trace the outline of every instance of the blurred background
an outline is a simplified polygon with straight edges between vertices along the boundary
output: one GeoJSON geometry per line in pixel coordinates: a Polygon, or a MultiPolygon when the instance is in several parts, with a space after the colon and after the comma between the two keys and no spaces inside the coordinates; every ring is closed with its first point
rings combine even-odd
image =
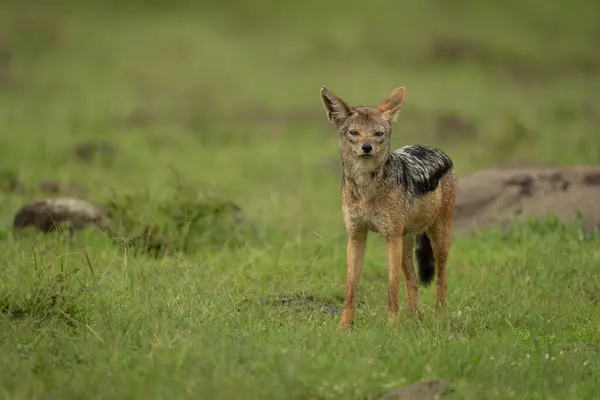
{"type": "Polygon", "coordinates": [[[340,168],[335,128],[328,124],[318,93],[323,83],[351,104],[376,104],[400,84],[407,88],[405,104],[393,133],[393,147],[414,143],[440,146],[455,159],[459,175],[499,165],[547,164],[584,164],[600,159],[600,102],[600,7],[595,0],[549,1],[535,0],[450,0],[361,2],[352,0],[286,2],[262,0],[246,1],[123,0],[3,1],[0,7],[0,153],[2,180],[0,224],[10,226],[15,208],[45,192],[84,191],[89,198],[100,199],[112,192],[147,191],[156,199],[173,195],[164,188],[183,178],[240,204],[246,212],[270,226],[340,233],[342,226],[339,199],[340,168]]]}

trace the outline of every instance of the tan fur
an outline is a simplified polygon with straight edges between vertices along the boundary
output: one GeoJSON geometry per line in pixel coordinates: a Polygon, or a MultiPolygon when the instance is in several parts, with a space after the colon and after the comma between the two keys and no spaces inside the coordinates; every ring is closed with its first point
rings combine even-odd
{"type": "Polygon", "coordinates": [[[364,261],[368,231],[376,232],[386,240],[388,272],[388,320],[392,325],[396,322],[399,310],[400,272],[405,276],[407,294],[406,311],[409,316],[418,312],[418,284],[413,265],[414,235],[426,232],[430,239],[434,253],[437,276],[436,285],[437,306],[445,311],[446,303],[446,267],[450,246],[450,236],[456,191],[456,180],[454,170],[450,169],[441,179],[437,188],[421,197],[408,198],[408,194],[403,187],[386,184],[383,180],[383,163],[389,151],[389,141],[386,136],[391,134],[391,125],[403,104],[405,90],[402,86],[394,91],[376,107],[352,108],[326,88],[322,86],[321,93],[329,120],[339,128],[357,135],[341,135],[339,149],[341,156],[346,180],[342,187],[342,205],[343,217],[348,237],[347,254],[347,274],[344,307],[339,327],[343,329],[354,321],[355,299],[364,261]],[[359,159],[360,149],[365,142],[373,146],[373,156],[368,159],[359,159]]]}

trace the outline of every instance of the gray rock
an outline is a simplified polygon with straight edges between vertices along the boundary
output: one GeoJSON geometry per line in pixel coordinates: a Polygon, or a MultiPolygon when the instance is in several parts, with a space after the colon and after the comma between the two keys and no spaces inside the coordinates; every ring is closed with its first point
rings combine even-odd
{"type": "Polygon", "coordinates": [[[63,225],[68,225],[70,229],[81,229],[87,226],[94,225],[103,228],[107,228],[110,221],[108,214],[100,207],[89,202],[80,199],[69,197],[57,197],[34,202],[26,205],[17,211],[14,217],[13,224],[13,229],[21,229],[29,227],[34,227],[45,232],[50,232],[63,225]]]}

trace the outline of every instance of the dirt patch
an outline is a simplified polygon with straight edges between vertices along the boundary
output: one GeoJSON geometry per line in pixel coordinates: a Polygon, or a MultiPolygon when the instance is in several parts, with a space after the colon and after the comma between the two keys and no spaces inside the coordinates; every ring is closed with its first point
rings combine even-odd
{"type": "Polygon", "coordinates": [[[270,308],[281,315],[293,313],[312,312],[318,311],[331,316],[336,316],[342,313],[341,305],[343,298],[336,301],[317,298],[310,295],[279,295],[255,300],[246,299],[238,307],[238,311],[243,311],[244,306],[251,303],[270,308]],[[338,307],[334,303],[340,304],[338,307]]]}
{"type": "Polygon", "coordinates": [[[88,163],[99,162],[107,166],[112,165],[117,152],[117,146],[112,143],[103,141],[91,141],[89,142],[79,143],[74,148],[74,154],[79,160],[88,163]]]}
{"type": "Polygon", "coordinates": [[[464,177],[459,180],[454,223],[455,232],[467,233],[476,229],[498,226],[503,226],[513,220],[528,217],[542,217],[548,215],[554,215],[564,222],[580,214],[584,216],[584,229],[588,231],[600,228],[600,164],[590,166],[574,166],[568,167],[548,166],[510,168],[496,168],[475,173],[464,177]]]}
{"type": "Polygon", "coordinates": [[[84,196],[88,194],[88,190],[84,185],[78,184],[74,182],[65,182],[53,180],[41,180],[37,182],[37,186],[36,188],[40,193],[56,195],[60,194],[64,196],[84,196]]]}
{"type": "Polygon", "coordinates": [[[38,183],[38,188],[41,192],[49,194],[58,194],[61,190],[62,186],[60,182],[49,180],[43,180],[39,182],[38,183]]]}
{"type": "Polygon", "coordinates": [[[452,391],[452,386],[449,381],[437,380],[431,380],[413,384],[405,387],[395,389],[379,399],[380,400],[434,400],[452,391]]]}
{"type": "Polygon", "coordinates": [[[460,139],[466,140],[467,139],[473,139],[476,135],[477,131],[477,127],[474,122],[451,112],[441,112],[435,119],[435,135],[438,140],[446,140],[450,138],[453,140],[460,139]]]}
{"type": "Polygon", "coordinates": [[[335,306],[324,300],[318,299],[311,296],[281,296],[273,299],[272,305],[283,310],[292,311],[302,311],[319,310],[327,314],[336,315],[341,313],[341,308],[335,306]]]}

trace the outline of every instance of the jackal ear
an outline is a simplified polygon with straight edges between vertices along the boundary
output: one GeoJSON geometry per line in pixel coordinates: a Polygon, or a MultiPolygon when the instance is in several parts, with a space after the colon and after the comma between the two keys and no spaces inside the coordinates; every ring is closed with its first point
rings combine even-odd
{"type": "Polygon", "coordinates": [[[402,86],[397,88],[385,99],[376,107],[381,111],[392,121],[396,121],[399,112],[404,102],[405,88],[402,86]]]}
{"type": "Polygon", "coordinates": [[[331,123],[335,125],[339,125],[345,121],[353,112],[352,108],[341,99],[332,92],[325,86],[322,86],[320,91],[323,104],[326,110],[328,119],[331,123]]]}

